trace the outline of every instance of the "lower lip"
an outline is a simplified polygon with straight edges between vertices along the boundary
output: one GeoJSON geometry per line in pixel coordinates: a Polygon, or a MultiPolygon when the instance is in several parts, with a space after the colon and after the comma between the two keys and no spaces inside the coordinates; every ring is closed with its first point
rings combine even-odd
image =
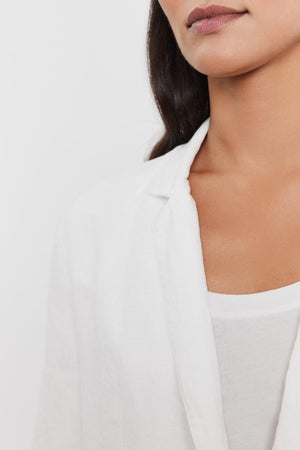
{"type": "Polygon", "coordinates": [[[235,20],[246,14],[247,13],[235,13],[233,14],[227,14],[219,15],[209,18],[199,20],[193,23],[189,30],[197,34],[207,34],[215,31],[225,26],[235,20]]]}

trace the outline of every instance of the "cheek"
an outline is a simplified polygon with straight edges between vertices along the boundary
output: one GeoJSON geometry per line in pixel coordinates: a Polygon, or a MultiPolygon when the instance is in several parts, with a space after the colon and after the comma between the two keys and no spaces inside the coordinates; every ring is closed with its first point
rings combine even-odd
{"type": "Polygon", "coordinates": [[[184,24],[188,13],[195,3],[193,0],[189,1],[175,0],[159,0],[159,3],[174,33],[177,38],[178,31],[184,24]]]}
{"type": "Polygon", "coordinates": [[[174,14],[174,11],[176,8],[175,4],[179,3],[177,2],[179,1],[169,0],[159,0],[159,5],[160,3],[161,8],[167,17],[169,22],[174,14]]]}
{"type": "Polygon", "coordinates": [[[256,33],[254,33],[254,43],[260,44],[263,50],[275,55],[283,51],[287,51],[294,44],[300,41],[300,2],[291,1],[286,2],[284,6],[277,0],[273,2],[269,0],[263,3],[263,8],[257,12],[257,16],[253,16],[253,22],[255,26],[256,33]]]}

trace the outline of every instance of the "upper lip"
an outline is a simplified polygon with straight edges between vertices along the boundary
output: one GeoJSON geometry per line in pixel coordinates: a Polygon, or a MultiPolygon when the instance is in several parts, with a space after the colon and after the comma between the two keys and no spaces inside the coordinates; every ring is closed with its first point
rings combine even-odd
{"type": "Polygon", "coordinates": [[[211,17],[218,15],[234,13],[244,13],[247,11],[239,11],[230,7],[225,6],[221,5],[212,4],[205,8],[196,7],[189,13],[186,24],[189,27],[196,21],[204,18],[211,17]]]}

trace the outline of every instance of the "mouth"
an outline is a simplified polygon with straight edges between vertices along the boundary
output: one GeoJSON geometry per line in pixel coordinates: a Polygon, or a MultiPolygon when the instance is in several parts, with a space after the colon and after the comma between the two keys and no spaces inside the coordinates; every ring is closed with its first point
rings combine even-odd
{"type": "Polygon", "coordinates": [[[221,5],[212,4],[205,8],[195,7],[189,14],[187,18],[186,25],[189,29],[191,27],[193,23],[203,19],[211,18],[216,16],[230,14],[243,14],[248,12],[247,10],[241,11],[234,9],[233,8],[221,5]]]}

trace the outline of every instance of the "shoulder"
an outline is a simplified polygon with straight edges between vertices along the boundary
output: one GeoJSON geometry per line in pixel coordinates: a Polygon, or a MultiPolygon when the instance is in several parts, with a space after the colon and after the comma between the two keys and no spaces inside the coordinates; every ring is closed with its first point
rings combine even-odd
{"type": "Polygon", "coordinates": [[[167,154],[155,159],[143,162],[139,165],[129,170],[119,171],[101,176],[100,180],[73,199],[63,211],[60,221],[64,223],[67,228],[77,229],[82,227],[90,229],[93,223],[95,227],[105,226],[109,226],[132,212],[141,202],[145,202],[145,194],[148,184],[152,182],[153,177],[160,176],[161,169],[170,156],[167,154]]]}
{"type": "Polygon", "coordinates": [[[72,265],[72,269],[77,276],[89,278],[95,260],[98,258],[100,248],[102,257],[116,245],[121,245],[122,239],[127,239],[127,233],[138,214],[147,216],[147,212],[152,215],[152,207],[147,206],[147,198],[144,194],[146,187],[161,165],[162,161],[157,159],[143,162],[139,166],[123,172],[119,171],[102,176],[98,182],[73,199],[63,211],[57,222],[54,242],[57,247],[65,250],[72,265]]]}
{"type": "Polygon", "coordinates": [[[133,207],[137,204],[154,177],[161,176],[161,171],[170,157],[172,152],[157,158],[142,163],[136,167],[123,171],[119,170],[116,172],[104,175],[98,182],[75,198],[68,207],[66,211],[66,215],[70,216],[100,216],[133,207]]]}

